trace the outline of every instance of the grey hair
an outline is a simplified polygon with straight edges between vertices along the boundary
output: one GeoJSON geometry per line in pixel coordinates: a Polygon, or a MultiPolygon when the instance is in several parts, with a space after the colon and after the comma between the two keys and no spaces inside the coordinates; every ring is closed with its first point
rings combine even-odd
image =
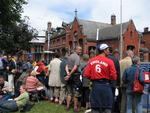
{"type": "Polygon", "coordinates": [[[138,63],[140,60],[141,59],[137,56],[133,56],[135,57],[132,57],[132,63],[134,64],[138,64],[138,63]]]}

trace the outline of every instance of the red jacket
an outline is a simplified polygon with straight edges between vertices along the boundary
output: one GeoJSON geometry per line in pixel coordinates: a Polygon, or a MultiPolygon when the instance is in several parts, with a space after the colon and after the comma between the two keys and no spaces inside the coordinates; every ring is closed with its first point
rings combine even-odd
{"type": "Polygon", "coordinates": [[[85,77],[90,79],[93,80],[107,79],[110,80],[116,80],[117,75],[116,74],[116,70],[114,64],[112,60],[106,57],[98,55],[98,56],[93,57],[95,58],[90,59],[85,69],[84,74],[85,77]]]}
{"type": "Polygon", "coordinates": [[[46,67],[44,63],[40,61],[37,63],[37,66],[39,66],[37,70],[37,72],[42,73],[40,72],[45,71],[46,67]]]}

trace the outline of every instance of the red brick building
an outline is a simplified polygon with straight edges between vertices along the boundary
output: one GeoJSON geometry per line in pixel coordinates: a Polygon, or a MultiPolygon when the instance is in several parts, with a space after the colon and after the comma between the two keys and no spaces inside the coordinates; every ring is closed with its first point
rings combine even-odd
{"type": "MultiPolygon", "coordinates": [[[[69,23],[68,24],[63,22],[61,27],[54,29],[51,28],[52,33],[53,33],[51,37],[50,38],[50,50],[54,51],[54,52],[58,51],[60,53],[63,48],[67,48],[69,52],[69,53],[78,45],[82,47],[83,49],[83,53],[88,53],[92,50],[95,50],[96,44],[99,43],[106,43],[110,45],[115,49],[118,49],[119,51],[120,43],[120,24],[116,24],[116,17],[117,16],[113,15],[111,17],[111,24],[92,21],[85,20],[79,19],[75,17],[73,22],[69,23]]],[[[139,46],[140,44],[139,35],[134,24],[133,20],[129,20],[128,22],[122,24],[123,32],[123,56],[125,56],[125,51],[128,49],[135,49],[135,52],[138,56],[139,52],[139,46]]]]}
{"type": "Polygon", "coordinates": [[[144,31],[142,34],[143,36],[142,37],[140,50],[140,54],[141,60],[146,61],[150,61],[150,31],[149,31],[147,26],[146,28],[145,26],[144,31]]]}
{"type": "MultiPolygon", "coordinates": [[[[127,50],[129,49],[134,50],[134,51],[136,55],[140,55],[139,54],[140,38],[139,35],[138,31],[137,31],[135,26],[133,20],[129,20],[128,22],[122,23],[122,29],[123,45],[123,57],[124,57],[126,53],[126,49],[127,50]]],[[[112,46],[112,48],[117,49],[119,50],[120,46],[120,24],[112,24],[112,26],[110,27],[105,28],[99,31],[99,38],[98,43],[106,43],[112,46]]]]}

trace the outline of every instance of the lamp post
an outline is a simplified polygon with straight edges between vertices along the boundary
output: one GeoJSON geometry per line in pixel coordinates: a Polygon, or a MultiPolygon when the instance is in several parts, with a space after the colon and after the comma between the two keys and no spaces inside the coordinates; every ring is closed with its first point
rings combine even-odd
{"type": "Polygon", "coordinates": [[[123,42],[122,29],[122,0],[120,0],[120,59],[124,58],[123,57],[123,42]]]}
{"type": "Polygon", "coordinates": [[[49,45],[50,41],[50,32],[48,30],[48,50],[49,52],[49,47],[50,43],[49,45]]]}

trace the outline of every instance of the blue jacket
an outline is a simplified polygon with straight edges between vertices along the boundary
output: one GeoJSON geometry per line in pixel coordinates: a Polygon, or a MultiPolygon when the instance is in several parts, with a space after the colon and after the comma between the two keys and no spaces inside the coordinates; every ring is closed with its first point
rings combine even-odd
{"type": "Polygon", "coordinates": [[[142,84],[144,85],[144,79],[143,70],[141,69],[136,65],[131,65],[129,68],[125,69],[124,73],[123,74],[123,80],[124,84],[128,85],[126,87],[126,92],[129,93],[133,93],[133,82],[135,79],[135,74],[138,68],[139,76],[138,74],[138,79],[141,83],[142,84]]]}

